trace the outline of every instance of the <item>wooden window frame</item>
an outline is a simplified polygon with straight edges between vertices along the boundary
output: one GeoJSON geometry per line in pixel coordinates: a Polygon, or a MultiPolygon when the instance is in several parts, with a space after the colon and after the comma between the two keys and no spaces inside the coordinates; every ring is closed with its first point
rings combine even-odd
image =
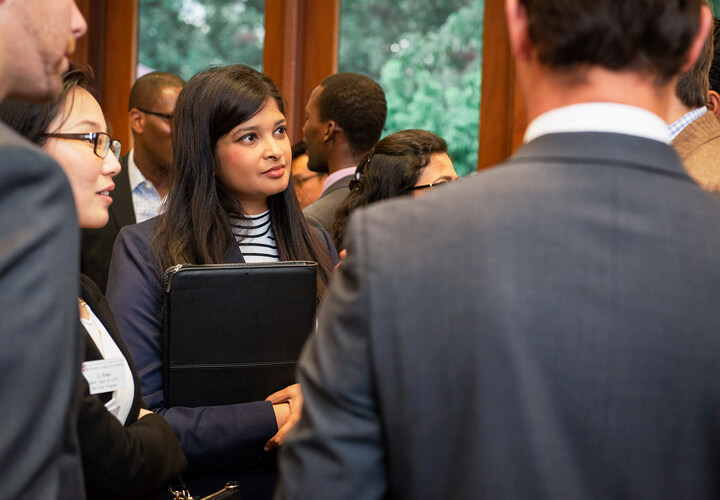
{"type": "MultiPolygon", "coordinates": [[[[305,104],[314,88],[327,76],[337,71],[340,15],[340,0],[266,0],[263,69],[280,87],[288,103],[288,121],[292,142],[301,139],[305,104]]],[[[129,93],[136,76],[139,0],[114,1],[102,0],[77,0],[78,6],[88,22],[88,34],[79,41],[75,59],[91,65],[95,71],[99,99],[115,136],[122,142],[125,152],[132,147],[127,115],[129,93]]],[[[480,113],[478,169],[497,164],[509,156],[519,146],[526,123],[524,106],[517,90],[514,67],[508,43],[503,0],[486,0],[485,5],[481,100],[480,113]]]]}

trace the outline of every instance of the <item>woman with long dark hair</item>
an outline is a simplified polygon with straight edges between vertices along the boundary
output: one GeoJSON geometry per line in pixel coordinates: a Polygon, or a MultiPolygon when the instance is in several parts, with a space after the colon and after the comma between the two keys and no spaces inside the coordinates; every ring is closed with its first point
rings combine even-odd
{"type": "MultiPolygon", "coordinates": [[[[245,65],[209,68],[190,79],[178,97],[172,125],[173,177],[163,216],[122,229],[114,246],[108,282],[108,297],[140,372],[144,399],[151,408],[164,415],[177,434],[190,463],[190,473],[210,470],[235,469],[224,477],[239,480],[244,498],[270,498],[274,484],[275,468],[264,452],[280,444],[298,417],[302,401],[297,384],[278,392],[265,401],[199,408],[166,408],[162,380],[162,356],[159,321],[162,277],[165,269],[180,263],[203,264],[289,260],[317,261],[318,265],[318,300],[322,296],[338,257],[327,233],[307,226],[290,183],[291,159],[290,142],[287,134],[283,99],[274,84],[264,75],[245,65]],[[248,469],[247,464],[262,462],[248,469]]],[[[193,494],[205,494],[201,486],[190,489],[193,494]]],[[[217,482],[207,485],[208,491],[218,486],[217,482]]]]}
{"type": "MultiPolygon", "coordinates": [[[[145,409],[141,397],[138,375],[106,300],[94,282],[81,274],[78,304],[86,348],[82,370],[86,380],[78,420],[78,430],[87,495],[91,499],[129,499],[140,498],[163,487],[187,465],[177,439],[163,418],[145,409]]],[[[67,176],[74,196],[79,226],[83,228],[100,228],[108,222],[108,210],[114,185],[112,177],[120,171],[120,143],[110,138],[102,110],[88,89],[90,74],[83,67],[68,72],[64,75],[62,92],[52,103],[40,104],[6,100],[0,103],[0,119],[42,148],[58,162],[67,176]]]]}
{"type": "Polygon", "coordinates": [[[447,144],[442,138],[431,132],[418,129],[410,129],[391,134],[379,141],[361,160],[356,171],[355,177],[350,184],[351,192],[337,208],[332,227],[332,237],[338,250],[343,249],[342,239],[348,219],[354,210],[378,201],[406,194],[415,196],[458,178],[447,152],[447,144]]]}

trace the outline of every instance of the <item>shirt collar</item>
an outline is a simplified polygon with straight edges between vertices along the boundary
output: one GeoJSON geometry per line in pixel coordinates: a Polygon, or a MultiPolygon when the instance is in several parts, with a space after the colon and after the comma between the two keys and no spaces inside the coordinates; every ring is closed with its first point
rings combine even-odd
{"type": "Polygon", "coordinates": [[[355,166],[351,167],[348,167],[337,171],[327,176],[322,188],[321,195],[331,186],[337,181],[344,177],[352,175],[355,173],[356,168],[355,166]]]}
{"type": "Polygon", "coordinates": [[[131,191],[141,184],[147,181],[139,169],[134,161],[134,150],[130,150],[128,154],[128,174],[130,186],[131,191]]]}
{"type": "Polygon", "coordinates": [[[593,102],[566,106],[549,111],[537,117],[529,124],[524,137],[524,142],[528,142],[543,135],[556,133],[593,132],[616,133],[641,137],[669,144],[671,140],[666,122],[650,111],[633,106],[616,103],[593,102]]]}
{"type": "Polygon", "coordinates": [[[707,111],[707,106],[702,106],[704,107],[697,108],[685,114],[669,126],[669,130],[672,140],[683,131],[682,130],[698,118],[704,115],[707,111]]]}

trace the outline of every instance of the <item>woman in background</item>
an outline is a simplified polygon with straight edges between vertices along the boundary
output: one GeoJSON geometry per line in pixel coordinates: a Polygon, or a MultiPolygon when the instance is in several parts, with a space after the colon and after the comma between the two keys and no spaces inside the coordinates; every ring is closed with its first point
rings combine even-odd
{"type": "MultiPolygon", "coordinates": [[[[78,422],[78,430],[87,494],[90,499],[128,499],[139,498],[166,486],[174,476],[183,471],[187,464],[177,439],[163,418],[143,408],[138,377],[131,357],[120,335],[107,302],[95,284],[86,276],[80,275],[81,295],[78,299],[80,318],[86,338],[86,351],[82,371],[86,381],[78,422]],[[114,381],[106,385],[101,374],[113,374],[114,381]]],[[[97,102],[87,89],[89,75],[79,68],[65,73],[62,94],[50,104],[34,104],[9,100],[0,103],[0,119],[37,144],[57,160],[68,178],[75,200],[80,228],[100,228],[108,222],[108,208],[112,202],[110,195],[114,187],[112,177],[120,171],[119,161],[120,144],[110,138],[104,116],[97,102]]]]}
{"type": "Polygon", "coordinates": [[[190,463],[190,472],[215,472],[217,477],[186,477],[192,494],[207,494],[227,480],[238,480],[243,498],[272,498],[276,473],[273,457],[264,452],[281,444],[285,435],[298,419],[302,399],[297,384],[277,392],[264,401],[196,408],[166,407],[162,376],[163,356],[160,339],[161,280],[165,269],[180,263],[203,264],[297,260],[318,262],[318,300],[324,291],[338,257],[328,234],[307,226],[289,179],[292,160],[282,97],[273,83],[264,75],[242,64],[208,69],[191,78],[178,97],[173,121],[172,140],[174,161],[173,178],[164,215],[122,229],[114,246],[108,282],[108,298],[140,371],[143,397],[150,407],[164,415],[179,438],[190,463]]]}
{"type": "Polygon", "coordinates": [[[447,144],[442,138],[433,133],[423,130],[411,129],[394,133],[380,140],[360,162],[350,186],[351,192],[337,208],[332,228],[332,237],[338,250],[343,249],[342,239],[349,218],[353,210],[375,202],[405,194],[416,196],[426,192],[431,189],[456,180],[457,176],[452,163],[447,153],[447,144]]]}

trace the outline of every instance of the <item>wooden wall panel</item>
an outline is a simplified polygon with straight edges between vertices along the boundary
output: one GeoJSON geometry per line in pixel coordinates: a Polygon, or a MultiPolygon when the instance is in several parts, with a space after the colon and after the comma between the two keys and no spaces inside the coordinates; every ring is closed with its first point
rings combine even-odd
{"type": "Polygon", "coordinates": [[[121,141],[125,153],[131,148],[130,132],[127,116],[127,106],[130,88],[135,79],[137,43],[138,0],[126,0],[122,2],[102,0],[77,0],[77,4],[88,24],[88,33],[78,41],[77,49],[73,59],[91,66],[94,72],[98,99],[105,113],[111,128],[113,137],[121,141]]]}
{"type": "Polygon", "coordinates": [[[486,0],[485,6],[481,100],[479,139],[478,170],[497,164],[512,154],[522,142],[522,137],[527,124],[524,105],[516,84],[515,69],[510,50],[505,20],[503,0],[486,0]]]}
{"type": "Polygon", "coordinates": [[[102,91],[102,106],[112,127],[114,137],[121,141],[123,145],[123,151],[127,152],[131,147],[131,137],[127,109],[131,87],[135,80],[137,61],[137,33],[139,10],[138,0],[125,0],[121,2],[113,0],[107,2],[105,16],[105,35],[104,39],[105,55],[102,71],[103,86],[102,91]]]}
{"type": "Polygon", "coordinates": [[[337,71],[337,57],[339,42],[339,26],[340,0],[266,0],[265,24],[266,28],[263,61],[264,72],[273,79],[281,89],[288,103],[288,121],[291,140],[294,142],[302,139],[302,128],[304,121],[304,107],[313,89],[327,76],[337,71]]]}

